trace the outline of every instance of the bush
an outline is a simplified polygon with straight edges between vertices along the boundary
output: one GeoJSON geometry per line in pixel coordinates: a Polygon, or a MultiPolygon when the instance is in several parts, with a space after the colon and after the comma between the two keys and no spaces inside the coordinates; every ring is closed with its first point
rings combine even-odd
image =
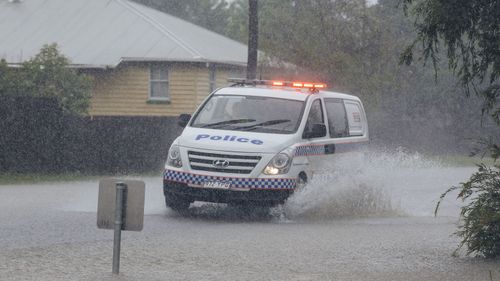
{"type": "Polygon", "coordinates": [[[440,204],[446,195],[452,191],[459,190],[458,198],[463,201],[470,200],[461,210],[460,214],[462,221],[458,229],[455,234],[462,238],[458,250],[466,245],[467,251],[467,255],[471,255],[481,256],[487,258],[493,258],[500,257],[500,163],[488,168],[485,164],[480,164],[477,172],[473,174],[467,182],[462,183],[458,186],[452,187],[442,194],[436,207],[435,214],[437,213],[440,204]]]}
{"type": "Polygon", "coordinates": [[[75,69],[69,67],[69,60],[59,52],[56,44],[44,45],[38,54],[33,58],[23,63],[20,68],[8,68],[6,61],[0,61],[0,95],[9,96],[56,97],[64,112],[70,113],[81,114],[86,113],[90,105],[91,90],[92,82],[89,76],[80,73],[75,69]]]}

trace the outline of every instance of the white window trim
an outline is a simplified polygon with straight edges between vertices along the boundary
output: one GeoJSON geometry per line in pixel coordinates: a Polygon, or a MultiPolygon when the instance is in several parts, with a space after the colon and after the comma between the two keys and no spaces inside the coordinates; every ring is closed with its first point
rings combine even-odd
{"type": "Polygon", "coordinates": [[[169,101],[171,100],[170,95],[170,73],[169,69],[165,66],[165,67],[167,71],[167,79],[154,80],[151,78],[154,65],[149,66],[149,80],[148,87],[149,85],[148,94],[148,100],[151,101],[169,101]],[[166,82],[167,84],[167,97],[153,97],[152,94],[152,83],[155,82],[166,82]]]}
{"type": "Polygon", "coordinates": [[[209,92],[211,93],[217,89],[217,69],[214,67],[210,67],[209,70],[209,92]]]}

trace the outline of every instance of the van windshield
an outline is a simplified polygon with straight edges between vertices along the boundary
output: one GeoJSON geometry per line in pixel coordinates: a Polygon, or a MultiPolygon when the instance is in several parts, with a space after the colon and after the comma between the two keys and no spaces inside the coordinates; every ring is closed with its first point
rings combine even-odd
{"type": "Polygon", "coordinates": [[[296,132],[302,116],[304,102],[295,100],[282,99],[266,97],[246,96],[220,95],[214,95],[209,99],[197,113],[191,125],[193,127],[219,129],[272,133],[285,134],[290,134],[296,132]]]}

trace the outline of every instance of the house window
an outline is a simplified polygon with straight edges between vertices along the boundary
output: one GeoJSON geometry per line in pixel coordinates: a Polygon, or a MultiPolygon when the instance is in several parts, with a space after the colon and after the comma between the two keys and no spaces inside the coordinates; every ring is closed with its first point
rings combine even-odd
{"type": "Polygon", "coordinates": [[[150,100],[170,100],[169,93],[169,73],[167,68],[163,65],[152,65],[150,69],[150,100]]]}
{"type": "Polygon", "coordinates": [[[216,69],[213,67],[212,66],[209,70],[209,77],[210,89],[210,93],[214,91],[216,88],[216,69]]]}

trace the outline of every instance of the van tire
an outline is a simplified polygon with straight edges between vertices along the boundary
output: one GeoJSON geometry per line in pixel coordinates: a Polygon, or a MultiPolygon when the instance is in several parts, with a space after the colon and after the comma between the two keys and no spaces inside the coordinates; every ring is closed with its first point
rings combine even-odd
{"type": "Polygon", "coordinates": [[[302,173],[299,173],[296,185],[296,189],[299,190],[300,190],[304,189],[307,184],[308,181],[307,176],[305,172],[300,172],[302,173]]]}
{"type": "Polygon", "coordinates": [[[181,213],[185,213],[188,209],[190,205],[190,201],[180,197],[170,194],[166,193],[168,194],[165,194],[165,200],[166,206],[177,212],[181,213]]]}

